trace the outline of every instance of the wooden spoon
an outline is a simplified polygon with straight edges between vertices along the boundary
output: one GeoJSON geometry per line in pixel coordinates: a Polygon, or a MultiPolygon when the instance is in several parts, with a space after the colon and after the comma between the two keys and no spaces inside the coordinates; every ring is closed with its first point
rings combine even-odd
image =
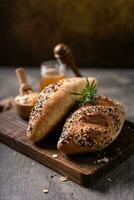
{"type": "Polygon", "coordinates": [[[20,88],[19,91],[20,95],[16,96],[15,99],[15,105],[17,112],[22,118],[27,119],[29,118],[31,110],[33,107],[37,99],[39,94],[38,93],[34,93],[30,85],[27,84],[27,82],[25,72],[23,68],[17,68],[16,71],[16,75],[19,81],[20,88]]]}
{"type": "Polygon", "coordinates": [[[71,50],[66,44],[62,43],[57,45],[56,45],[54,49],[54,57],[59,61],[57,62],[63,63],[70,67],[71,67],[71,68],[77,77],[82,77],[82,76],[75,63],[75,59],[73,54],[71,50]]]}

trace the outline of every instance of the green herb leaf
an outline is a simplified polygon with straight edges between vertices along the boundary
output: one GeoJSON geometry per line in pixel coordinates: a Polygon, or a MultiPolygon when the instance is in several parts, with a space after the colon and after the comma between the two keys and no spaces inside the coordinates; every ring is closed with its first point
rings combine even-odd
{"type": "Polygon", "coordinates": [[[85,88],[80,92],[79,93],[75,92],[71,92],[70,94],[79,96],[78,102],[79,101],[81,103],[89,102],[90,103],[94,105],[95,104],[95,100],[94,97],[97,93],[97,84],[96,86],[94,79],[90,84],[89,81],[86,77],[86,79],[87,83],[85,88]]]}

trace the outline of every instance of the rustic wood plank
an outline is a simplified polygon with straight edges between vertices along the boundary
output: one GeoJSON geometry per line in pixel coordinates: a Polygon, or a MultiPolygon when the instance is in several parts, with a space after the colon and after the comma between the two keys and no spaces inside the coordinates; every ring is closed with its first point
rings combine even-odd
{"type": "Polygon", "coordinates": [[[58,151],[56,147],[58,131],[61,130],[55,130],[56,133],[44,140],[35,145],[31,144],[26,137],[27,122],[23,120],[16,114],[14,110],[10,110],[0,114],[0,140],[4,143],[22,153],[45,165],[66,176],[72,180],[82,185],[87,185],[91,184],[99,177],[104,174],[108,172],[116,166],[120,164],[120,162],[128,158],[134,151],[134,125],[131,123],[126,121],[124,126],[122,132],[116,141],[112,144],[105,150],[100,153],[96,153],[80,155],[67,156],[62,154],[58,151]],[[107,162],[101,161],[105,156],[108,160],[107,162]],[[56,153],[58,156],[56,159],[51,156],[56,153]]]}

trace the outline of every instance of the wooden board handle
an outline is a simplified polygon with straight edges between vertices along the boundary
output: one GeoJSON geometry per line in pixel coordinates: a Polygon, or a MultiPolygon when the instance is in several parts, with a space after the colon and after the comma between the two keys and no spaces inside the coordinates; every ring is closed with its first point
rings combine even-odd
{"type": "Polygon", "coordinates": [[[73,54],[70,48],[65,44],[61,43],[61,44],[56,45],[54,49],[54,55],[57,60],[67,65],[67,66],[71,67],[71,68],[77,77],[82,77],[81,73],[80,72],[75,63],[75,59],[73,54]]]}

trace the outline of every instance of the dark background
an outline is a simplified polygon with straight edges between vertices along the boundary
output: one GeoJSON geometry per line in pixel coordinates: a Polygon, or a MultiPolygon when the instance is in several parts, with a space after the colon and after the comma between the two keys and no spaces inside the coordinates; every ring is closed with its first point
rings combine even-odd
{"type": "Polygon", "coordinates": [[[53,57],[53,47],[60,42],[64,42],[70,45],[75,53],[78,66],[85,67],[117,67],[126,68],[134,66],[134,0],[115,0],[117,1],[109,0],[100,0],[96,1],[92,0],[75,0],[71,1],[65,0],[20,0],[0,0],[0,46],[1,44],[0,53],[0,65],[26,66],[39,66],[42,61],[54,58],[53,57]]]}

